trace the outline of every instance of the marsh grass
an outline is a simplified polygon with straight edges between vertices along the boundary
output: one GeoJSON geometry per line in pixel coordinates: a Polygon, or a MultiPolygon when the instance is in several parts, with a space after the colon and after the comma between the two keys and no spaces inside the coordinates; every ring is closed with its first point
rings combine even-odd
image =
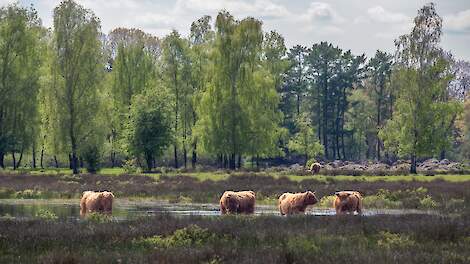
{"type": "Polygon", "coordinates": [[[407,181],[372,181],[364,180],[365,176],[356,177],[352,180],[338,179],[334,177],[322,178],[306,178],[301,181],[292,180],[288,177],[273,177],[265,174],[247,173],[243,174],[236,172],[224,180],[202,180],[184,175],[162,175],[157,178],[152,175],[96,175],[92,174],[70,175],[62,175],[0,174],[0,181],[2,185],[0,189],[0,199],[49,199],[54,198],[61,199],[80,198],[84,190],[94,190],[99,191],[108,190],[113,192],[117,198],[152,199],[160,199],[167,200],[173,203],[218,203],[222,193],[227,190],[254,190],[257,195],[257,204],[276,205],[278,197],[285,192],[303,192],[307,190],[315,191],[318,198],[328,197],[319,202],[320,207],[332,207],[332,196],[335,191],[348,190],[356,190],[363,193],[365,208],[392,208],[427,209],[446,208],[451,211],[459,210],[458,206],[462,204],[462,210],[470,209],[463,205],[470,202],[470,181],[456,182],[442,180],[426,181],[415,180],[407,181]],[[464,200],[463,204],[456,201],[464,200]]]}
{"type": "Polygon", "coordinates": [[[319,217],[309,216],[287,217],[264,216],[254,217],[249,216],[201,217],[172,217],[168,215],[161,215],[151,218],[123,221],[100,222],[86,221],[49,221],[39,219],[26,221],[8,220],[0,220],[0,262],[5,263],[212,263],[307,263],[316,262],[327,263],[350,262],[371,263],[467,263],[470,259],[470,218],[466,217],[421,216],[417,215],[362,217],[353,216],[335,217],[319,217]]]}

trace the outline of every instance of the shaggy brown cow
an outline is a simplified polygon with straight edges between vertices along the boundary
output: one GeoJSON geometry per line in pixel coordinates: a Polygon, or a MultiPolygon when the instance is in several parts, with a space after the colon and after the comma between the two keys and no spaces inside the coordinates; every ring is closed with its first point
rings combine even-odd
{"type": "Polygon", "coordinates": [[[229,213],[230,214],[241,213],[250,214],[254,213],[255,201],[255,193],[252,191],[243,191],[237,192],[231,191],[227,191],[220,197],[220,208],[221,214],[225,214],[229,213]]]}
{"type": "Polygon", "coordinates": [[[315,192],[308,191],[303,193],[286,193],[282,194],[279,198],[279,208],[281,215],[290,215],[294,214],[305,213],[307,206],[316,204],[318,201],[317,197],[315,196],[315,192]]]}
{"type": "Polygon", "coordinates": [[[311,172],[313,174],[318,174],[321,168],[321,164],[316,162],[315,162],[311,164],[310,167],[309,172],[311,172]]]}
{"type": "Polygon", "coordinates": [[[106,191],[102,192],[84,191],[80,203],[80,215],[84,217],[87,213],[96,212],[110,214],[112,213],[112,206],[114,195],[110,192],[106,191]]]}
{"type": "Polygon", "coordinates": [[[360,193],[356,191],[340,191],[342,192],[337,192],[335,193],[337,197],[336,198],[334,202],[334,207],[336,210],[336,214],[340,215],[341,214],[345,214],[347,213],[352,214],[356,211],[358,214],[362,214],[362,208],[363,210],[362,201],[362,197],[360,193]]]}

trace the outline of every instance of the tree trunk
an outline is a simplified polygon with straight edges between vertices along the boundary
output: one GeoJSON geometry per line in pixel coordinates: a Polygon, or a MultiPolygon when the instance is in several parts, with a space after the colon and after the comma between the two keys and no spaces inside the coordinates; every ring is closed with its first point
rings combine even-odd
{"type": "Polygon", "coordinates": [[[259,161],[259,157],[257,154],[256,159],[256,164],[257,168],[259,168],[259,164],[260,166],[259,161]]]}
{"type": "Polygon", "coordinates": [[[377,127],[377,131],[376,135],[377,139],[377,147],[376,145],[377,151],[377,161],[380,161],[381,159],[381,144],[379,136],[379,128],[381,124],[381,108],[380,108],[382,103],[381,101],[381,97],[382,95],[380,93],[377,106],[377,124],[376,122],[377,127]]]}
{"type": "Polygon", "coordinates": [[[146,156],[146,162],[147,168],[147,172],[151,172],[153,165],[152,167],[153,162],[153,158],[152,155],[148,154],[144,155],[146,156]]]}
{"type": "Polygon", "coordinates": [[[235,153],[231,153],[233,154],[230,154],[230,168],[231,170],[235,170],[236,168],[236,162],[235,153]]]}
{"type": "Polygon", "coordinates": [[[299,92],[297,95],[297,115],[301,114],[300,113],[300,96],[301,96],[299,92]]]}
{"type": "Polygon", "coordinates": [[[178,160],[177,149],[176,142],[174,145],[174,167],[177,168],[179,167],[178,160]]]}
{"type": "Polygon", "coordinates": [[[13,170],[16,170],[16,159],[14,151],[12,154],[13,164],[13,170]]]}
{"type": "Polygon", "coordinates": [[[410,172],[412,174],[417,174],[417,166],[416,155],[414,152],[411,157],[411,161],[410,172]]]}
{"type": "Polygon", "coordinates": [[[192,155],[192,169],[194,170],[196,167],[197,157],[196,146],[197,148],[196,142],[193,146],[192,155]]]}
{"type": "Polygon", "coordinates": [[[444,150],[443,149],[440,153],[440,159],[442,160],[446,158],[446,151],[444,150]]]}
{"type": "Polygon", "coordinates": [[[23,149],[20,153],[20,156],[16,165],[16,168],[19,168],[21,164],[23,156],[23,149]]]}
{"type": "Polygon", "coordinates": [[[4,169],[5,169],[4,160],[4,153],[2,152],[0,152],[0,167],[4,169]]]}
{"type": "Polygon", "coordinates": [[[69,168],[72,169],[73,169],[73,163],[72,156],[69,152],[68,156],[69,158],[69,168]]]}
{"type": "Polygon", "coordinates": [[[76,154],[76,152],[77,151],[73,150],[72,155],[72,168],[73,174],[77,174],[79,173],[78,166],[78,158],[76,154]]]}
{"type": "Polygon", "coordinates": [[[227,156],[225,153],[223,156],[223,167],[224,169],[228,168],[228,161],[227,156]]]}
{"type": "Polygon", "coordinates": [[[35,169],[36,167],[36,154],[35,143],[33,143],[32,148],[32,168],[35,169]]]}
{"type": "Polygon", "coordinates": [[[239,170],[241,168],[242,164],[242,159],[241,155],[238,155],[238,166],[237,166],[239,170]]]}
{"type": "Polygon", "coordinates": [[[183,148],[184,163],[184,168],[187,169],[187,150],[185,145],[183,148]]]}
{"type": "Polygon", "coordinates": [[[116,153],[113,151],[111,151],[110,155],[111,167],[114,168],[116,164],[115,163],[115,157],[116,153]]]}
{"type": "Polygon", "coordinates": [[[54,155],[54,160],[56,169],[57,168],[59,168],[58,159],[57,161],[57,157],[58,156],[54,155]]]}
{"type": "Polygon", "coordinates": [[[40,161],[40,165],[41,169],[44,169],[43,163],[44,155],[44,148],[41,149],[40,161]]]}

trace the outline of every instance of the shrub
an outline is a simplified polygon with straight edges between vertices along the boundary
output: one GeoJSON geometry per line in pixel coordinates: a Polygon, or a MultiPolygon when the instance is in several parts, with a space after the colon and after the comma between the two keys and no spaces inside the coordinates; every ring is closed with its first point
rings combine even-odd
{"type": "Polygon", "coordinates": [[[370,196],[367,196],[363,198],[364,207],[368,208],[393,209],[400,208],[402,207],[402,203],[398,201],[391,201],[387,199],[382,196],[374,195],[370,196]]]}
{"type": "Polygon", "coordinates": [[[408,236],[403,234],[399,234],[391,233],[387,231],[381,231],[379,234],[379,238],[377,242],[378,246],[384,248],[388,249],[399,248],[404,248],[411,247],[415,245],[415,242],[408,236]]]}
{"type": "Polygon", "coordinates": [[[84,149],[82,155],[85,162],[87,171],[90,173],[95,173],[99,171],[100,167],[101,152],[100,151],[98,147],[99,146],[92,144],[94,145],[87,145],[84,149]]]}
{"type": "Polygon", "coordinates": [[[330,208],[333,207],[333,204],[336,198],[336,196],[335,195],[331,195],[329,196],[325,196],[321,198],[317,206],[320,207],[326,208],[330,208]]]}
{"type": "Polygon", "coordinates": [[[95,223],[107,223],[112,221],[112,216],[107,214],[103,214],[95,212],[94,212],[87,214],[86,219],[86,220],[95,223]]]}
{"type": "Polygon", "coordinates": [[[131,159],[125,160],[122,166],[122,167],[126,173],[130,174],[134,174],[142,172],[141,171],[141,170],[137,163],[137,159],[133,158],[135,159],[131,159]]]}
{"type": "Polygon", "coordinates": [[[58,217],[55,213],[50,211],[46,209],[40,209],[35,215],[35,217],[44,220],[57,220],[58,218],[58,217]]]}
{"type": "Polygon", "coordinates": [[[15,192],[14,197],[14,198],[21,199],[33,199],[42,198],[43,196],[42,192],[40,191],[33,190],[29,189],[24,189],[26,190],[15,192]]]}
{"type": "Polygon", "coordinates": [[[143,238],[133,241],[133,244],[138,247],[149,248],[164,248],[181,247],[185,247],[202,246],[208,243],[216,241],[216,235],[210,232],[209,230],[201,228],[196,225],[191,225],[181,229],[177,229],[173,234],[168,236],[164,238],[158,235],[146,238],[143,238]]]}

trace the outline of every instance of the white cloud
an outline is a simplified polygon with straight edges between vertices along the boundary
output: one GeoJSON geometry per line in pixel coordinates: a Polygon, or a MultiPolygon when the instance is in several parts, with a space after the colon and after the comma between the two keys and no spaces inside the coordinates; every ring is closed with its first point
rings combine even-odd
{"type": "Polygon", "coordinates": [[[470,9],[466,9],[468,10],[461,11],[455,14],[448,15],[444,16],[444,20],[443,23],[444,29],[453,32],[462,32],[466,33],[470,32],[470,9]]]}
{"type": "Polygon", "coordinates": [[[15,2],[14,0],[0,0],[0,6],[4,6],[15,2]]]}
{"type": "Polygon", "coordinates": [[[367,10],[368,17],[374,22],[387,23],[402,23],[412,20],[409,17],[401,13],[396,13],[389,11],[385,9],[381,6],[374,6],[376,7],[372,7],[367,10]]]}
{"type": "Polygon", "coordinates": [[[300,16],[301,19],[312,22],[332,23],[337,24],[342,23],[344,20],[332,7],[330,4],[323,2],[312,2],[306,12],[300,16]]]}
{"type": "Polygon", "coordinates": [[[213,13],[225,9],[230,12],[245,16],[265,17],[274,18],[284,18],[291,15],[287,8],[281,5],[274,3],[269,0],[242,1],[230,0],[178,0],[174,9],[175,13],[179,13],[189,11],[209,12],[213,13]]]}

